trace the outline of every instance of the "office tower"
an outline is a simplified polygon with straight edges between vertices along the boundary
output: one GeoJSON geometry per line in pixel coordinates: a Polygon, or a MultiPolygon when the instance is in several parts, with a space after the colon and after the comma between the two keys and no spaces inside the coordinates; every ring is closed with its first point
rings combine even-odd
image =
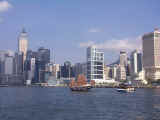
{"type": "Polygon", "coordinates": [[[95,82],[99,82],[103,80],[104,80],[104,53],[99,51],[95,46],[91,46],[87,48],[87,78],[88,82],[91,80],[95,80],[95,82]]]}
{"type": "Polygon", "coordinates": [[[53,64],[53,76],[55,76],[55,78],[58,78],[58,74],[60,70],[60,65],[58,64],[53,64]]]}
{"type": "Polygon", "coordinates": [[[23,64],[26,59],[27,52],[28,46],[28,36],[26,31],[24,30],[26,29],[23,29],[18,38],[18,51],[23,53],[23,64]]]}
{"type": "Polygon", "coordinates": [[[70,61],[66,61],[65,63],[64,61],[64,66],[61,66],[61,72],[60,70],[61,74],[60,72],[61,76],[61,77],[65,78],[69,78],[74,77],[73,66],[72,66],[70,61]]]}
{"type": "Polygon", "coordinates": [[[125,51],[120,51],[120,65],[122,66],[126,66],[127,64],[127,55],[125,51]]]}
{"type": "Polygon", "coordinates": [[[5,69],[5,57],[7,54],[7,52],[5,51],[0,51],[0,73],[1,75],[4,74],[4,69],[5,71],[4,67],[5,69]]]}
{"type": "Polygon", "coordinates": [[[13,74],[14,66],[13,68],[14,64],[14,60],[13,56],[6,56],[5,61],[5,73],[4,71],[5,75],[12,75],[13,74]]]}
{"type": "Polygon", "coordinates": [[[24,68],[25,80],[30,80],[28,81],[34,82],[35,78],[35,71],[36,65],[35,61],[36,63],[36,58],[38,54],[38,52],[30,50],[28,50],[27,53],[26,59],[24,64],[24,68]]]}
{"type": "Polygon", "coordinates": [[[21,52],[17,52],[15,53],[14,64],[14,74],[22,74],[23,72],[23,53],[21,52]]]}
{"type": "Polygon", "coordinates": [[[80,73],[81,74],[82,74],[86,76],[86,63],[76,63],[74,66],[74,71],[76,79],[80,73]]]}
{"type": "Polygon", "coordinates": [[[45,78],[46,66],[49,62],[50,64],[50,50],[42,47],[41,46],[38,50],[35,63],[35,82],[45,82],[45,78]]]}
{"type": "Polygon", "coordinates": [[[0,73],[1,75],[8,74],[13,74],[13,73],[14,65],[13,67],[14,63],[13,65],[14,56],[14,52],[9,50],[5,51],[0,51],[0,73]]]}
{"type": "Polygon", "coordinates": [[[130,58],[131,64],[131,74],[136,74],[140,72],[141,70],[142,72],[142,55],[138,50],[134,50],[131,54],[130,58]]]}
{"type": "Polygon", "coordinates": [[[151,81],[155,81],[159,79],[160,79],[160,31],[157,29],[154,30],[154,31],[143,35],[142,39],[143,47],[143,66],[145,70],[145,76],[146,80],[151,81]]]}
{"type": "Polygon", "coordinates": [[[119,65],[117,68],[116,75],[117,73],[116,78],[117,79],[115,80],[120,81],[126,80],[126,69],[123,65],[119,65]]]}
{"type": "Polygon", "coordinates": [[[29,66],[29,70],[27,72],[27,80],[31,80],[31,82],[34,78],[35,72],[35,58],[31,58],[28,65],[29,65],[28,68],[29,66]]]}

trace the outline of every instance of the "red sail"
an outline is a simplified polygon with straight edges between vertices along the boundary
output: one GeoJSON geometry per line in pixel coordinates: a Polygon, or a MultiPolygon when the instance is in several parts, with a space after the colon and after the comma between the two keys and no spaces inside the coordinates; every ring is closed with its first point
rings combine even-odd
{"type": "Polygon", "coordinates": [[[78,75],[77,82],[78,87],[79,86],[86,85],[87,84],[85,76],[83,74],[79,74],[81,75],[78,75]]]}
{"type": "Polygon", "coordinates": [[[74,79],[73,78],[69,85],[71,87],[77,86],[76,85],[76,83],[74,79]]]}

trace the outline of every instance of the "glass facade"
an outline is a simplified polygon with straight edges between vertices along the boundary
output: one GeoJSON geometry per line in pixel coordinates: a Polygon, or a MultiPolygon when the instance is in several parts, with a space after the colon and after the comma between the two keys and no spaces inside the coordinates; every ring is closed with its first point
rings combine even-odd
{"type": "Polygon", "coordinates": [[[88,47],[87,50],[87,77],[88,81],[93,80],[99,80],[104,78],[104,54],[103,52],[99,52],[99,51],[96,47],[92,46],[90,47],[88,47]]]}

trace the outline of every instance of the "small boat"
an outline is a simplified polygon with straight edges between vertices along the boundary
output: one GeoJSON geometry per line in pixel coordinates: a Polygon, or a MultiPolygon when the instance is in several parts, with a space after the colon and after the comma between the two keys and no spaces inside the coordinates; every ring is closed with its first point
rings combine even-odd
{"type": "Polygon", "coordinates": [[[94,82],[92,80],[91,83],[87,83],[86,80],[85,76],[81,74],[80,76],[79,74],[76,82],[73,78],[69,85],[70,89],[73,91],[87,91],[93,87],[94,82]]]}
{"type": "Polygon", "coordinates": [[[116,90],[119,92],[134,92],[135,90],[136,89],[132,86],[128,84],[123,84],[125,83],[121,84],[120,84],[118,89],[116,90]]]}

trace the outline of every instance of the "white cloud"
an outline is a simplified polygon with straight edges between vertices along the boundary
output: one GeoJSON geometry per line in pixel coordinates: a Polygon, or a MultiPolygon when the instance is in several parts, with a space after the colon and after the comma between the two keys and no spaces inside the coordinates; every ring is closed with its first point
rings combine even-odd
{"type": "Polygon", "coordinates": [[[87,31],[93,33],[100,32],[100,29],[94,28],[92,28],[87,31]]]}
{"type": "Polygon", "coordinates": [[[5,12],[9,10],[12,6],[9,2],[4,0],[5,1],[0,1],[0,12],[5,12]]]}
{"type": "Polygon", "coordinates": [[[141,42],[141,37],[136,37],[138,38],[133,38],[117,39],[107,40],[102,43],[96,43],[92,41],[84,42],[85,43],[80,43],[80,45],[78,46],[83,47],[87,47],[93,45],[94,45],[98,48],[106,50],[116,51],[125,50],[130,51],[136,49],[141,49],[141,44],[142,40],[141,42]]]}
{"type": "Polygon", "coordinates": [[[78,46],[82,47],[86,47],[91,46],[96,44],[92,41],[88,41],[88,42],[79,43],[81,44],[78,46]]]}

